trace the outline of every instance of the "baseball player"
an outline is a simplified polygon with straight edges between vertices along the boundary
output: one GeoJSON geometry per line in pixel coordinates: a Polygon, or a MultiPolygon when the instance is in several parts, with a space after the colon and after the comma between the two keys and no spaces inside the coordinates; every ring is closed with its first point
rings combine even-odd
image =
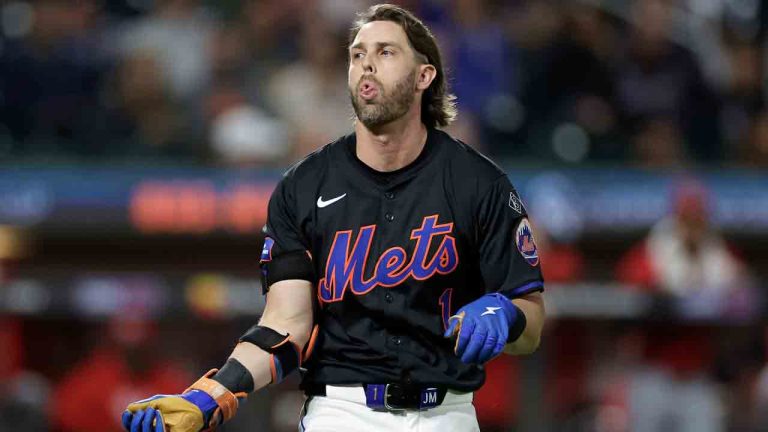
{"type": "Polygon", "coordinates": [[[231,419],[247,394],[279,381],[300,368],[307,400],[301,414],[299,431],[479,431],[471,395],[485,380],[483,365],[503,352],[526,355],[537,348],[544,320],[543,285],[536,245],[523,203],[502,169],[476,151],[436,128],[448,125],[455,115],[436,41],[428,29],[408,11],[392,5],[376,5],[360,16],[350,33],[348,84],[356,119],[353,133],[321,148],[288,170],[270,198],[261,265],[267,301],[260,323],[243,334],[228,361],[219,369],[210,371],[181,394],[155,396],[129,405],[122,418],[125,429],[134,432],[194,432],[213,428],[231,419]]]}

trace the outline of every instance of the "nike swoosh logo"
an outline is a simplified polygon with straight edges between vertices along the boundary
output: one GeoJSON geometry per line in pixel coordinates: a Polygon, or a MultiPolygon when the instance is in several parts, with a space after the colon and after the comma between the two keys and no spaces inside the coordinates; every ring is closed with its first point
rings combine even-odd
{"type": "Polygon", "coordinates": [[[483,316],[491,314],[495,314],[495,311],[501,309],[501,307],[486,307],[486,311],[481,314],[481,316],[483,316]]]}
{"type": "Polygon", "coordinates": [[[319,197],[317,201],[317,205],[319,208],[323,208],[328,206],[342,199],[346,196],[346,193],[342,195],[326,201],[323,201],[322,196],[319,197]]]}

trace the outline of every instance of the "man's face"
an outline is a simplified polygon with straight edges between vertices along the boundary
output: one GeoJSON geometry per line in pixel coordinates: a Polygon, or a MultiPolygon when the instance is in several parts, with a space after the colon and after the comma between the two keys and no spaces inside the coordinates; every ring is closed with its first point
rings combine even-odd
{"type": "Polygon", "coordinates": [[[363,26],[358,33],[349,50],[349,65],[348,82],[351,101],[357,117],[367,128],[372,129],[403,117],[414,103],[418,68],[414,53],[402,28],[396,23],[388,21],[374,21],[363,26]]]}

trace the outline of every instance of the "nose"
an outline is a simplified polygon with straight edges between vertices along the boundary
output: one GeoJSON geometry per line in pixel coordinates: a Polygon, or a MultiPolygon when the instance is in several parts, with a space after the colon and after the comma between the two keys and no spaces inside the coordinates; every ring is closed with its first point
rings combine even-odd
{"type": "Polygon", "coordinates": [[[362,65],[364,73],[374,73],[375,71],[375,67],[372,60],[371,61],[371,56],[366,55],[363,59],[362,65]]]}

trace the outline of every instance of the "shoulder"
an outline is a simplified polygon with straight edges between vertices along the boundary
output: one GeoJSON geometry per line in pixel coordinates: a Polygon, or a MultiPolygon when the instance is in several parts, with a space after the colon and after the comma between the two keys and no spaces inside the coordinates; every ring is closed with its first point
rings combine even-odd
{"type": "Polygon", "coordinates": [[[301,184],[307,182],[316,183],[320,177],[326,173],[331,168],[333,163],[342,157],[349,139],[352,139],[352,135],[346,135],[336,140],[321,147],[317,150],[311,153],[287,169],[283,174],[282,183],[294,183],[301,184]]]}
{"type": "Polygon", "coordinates": [[[471,146],[441,130],[435,130],[436,135],[440,145],[444,150],[447,160],[445,161],[452,171],[457,173],[461,173],[463,178],[468,173],[475,178],[479,186],[489,185],[502,177],[506,177],[506,172],[497,164],[488,157],[476,149],[471,146]]]}

